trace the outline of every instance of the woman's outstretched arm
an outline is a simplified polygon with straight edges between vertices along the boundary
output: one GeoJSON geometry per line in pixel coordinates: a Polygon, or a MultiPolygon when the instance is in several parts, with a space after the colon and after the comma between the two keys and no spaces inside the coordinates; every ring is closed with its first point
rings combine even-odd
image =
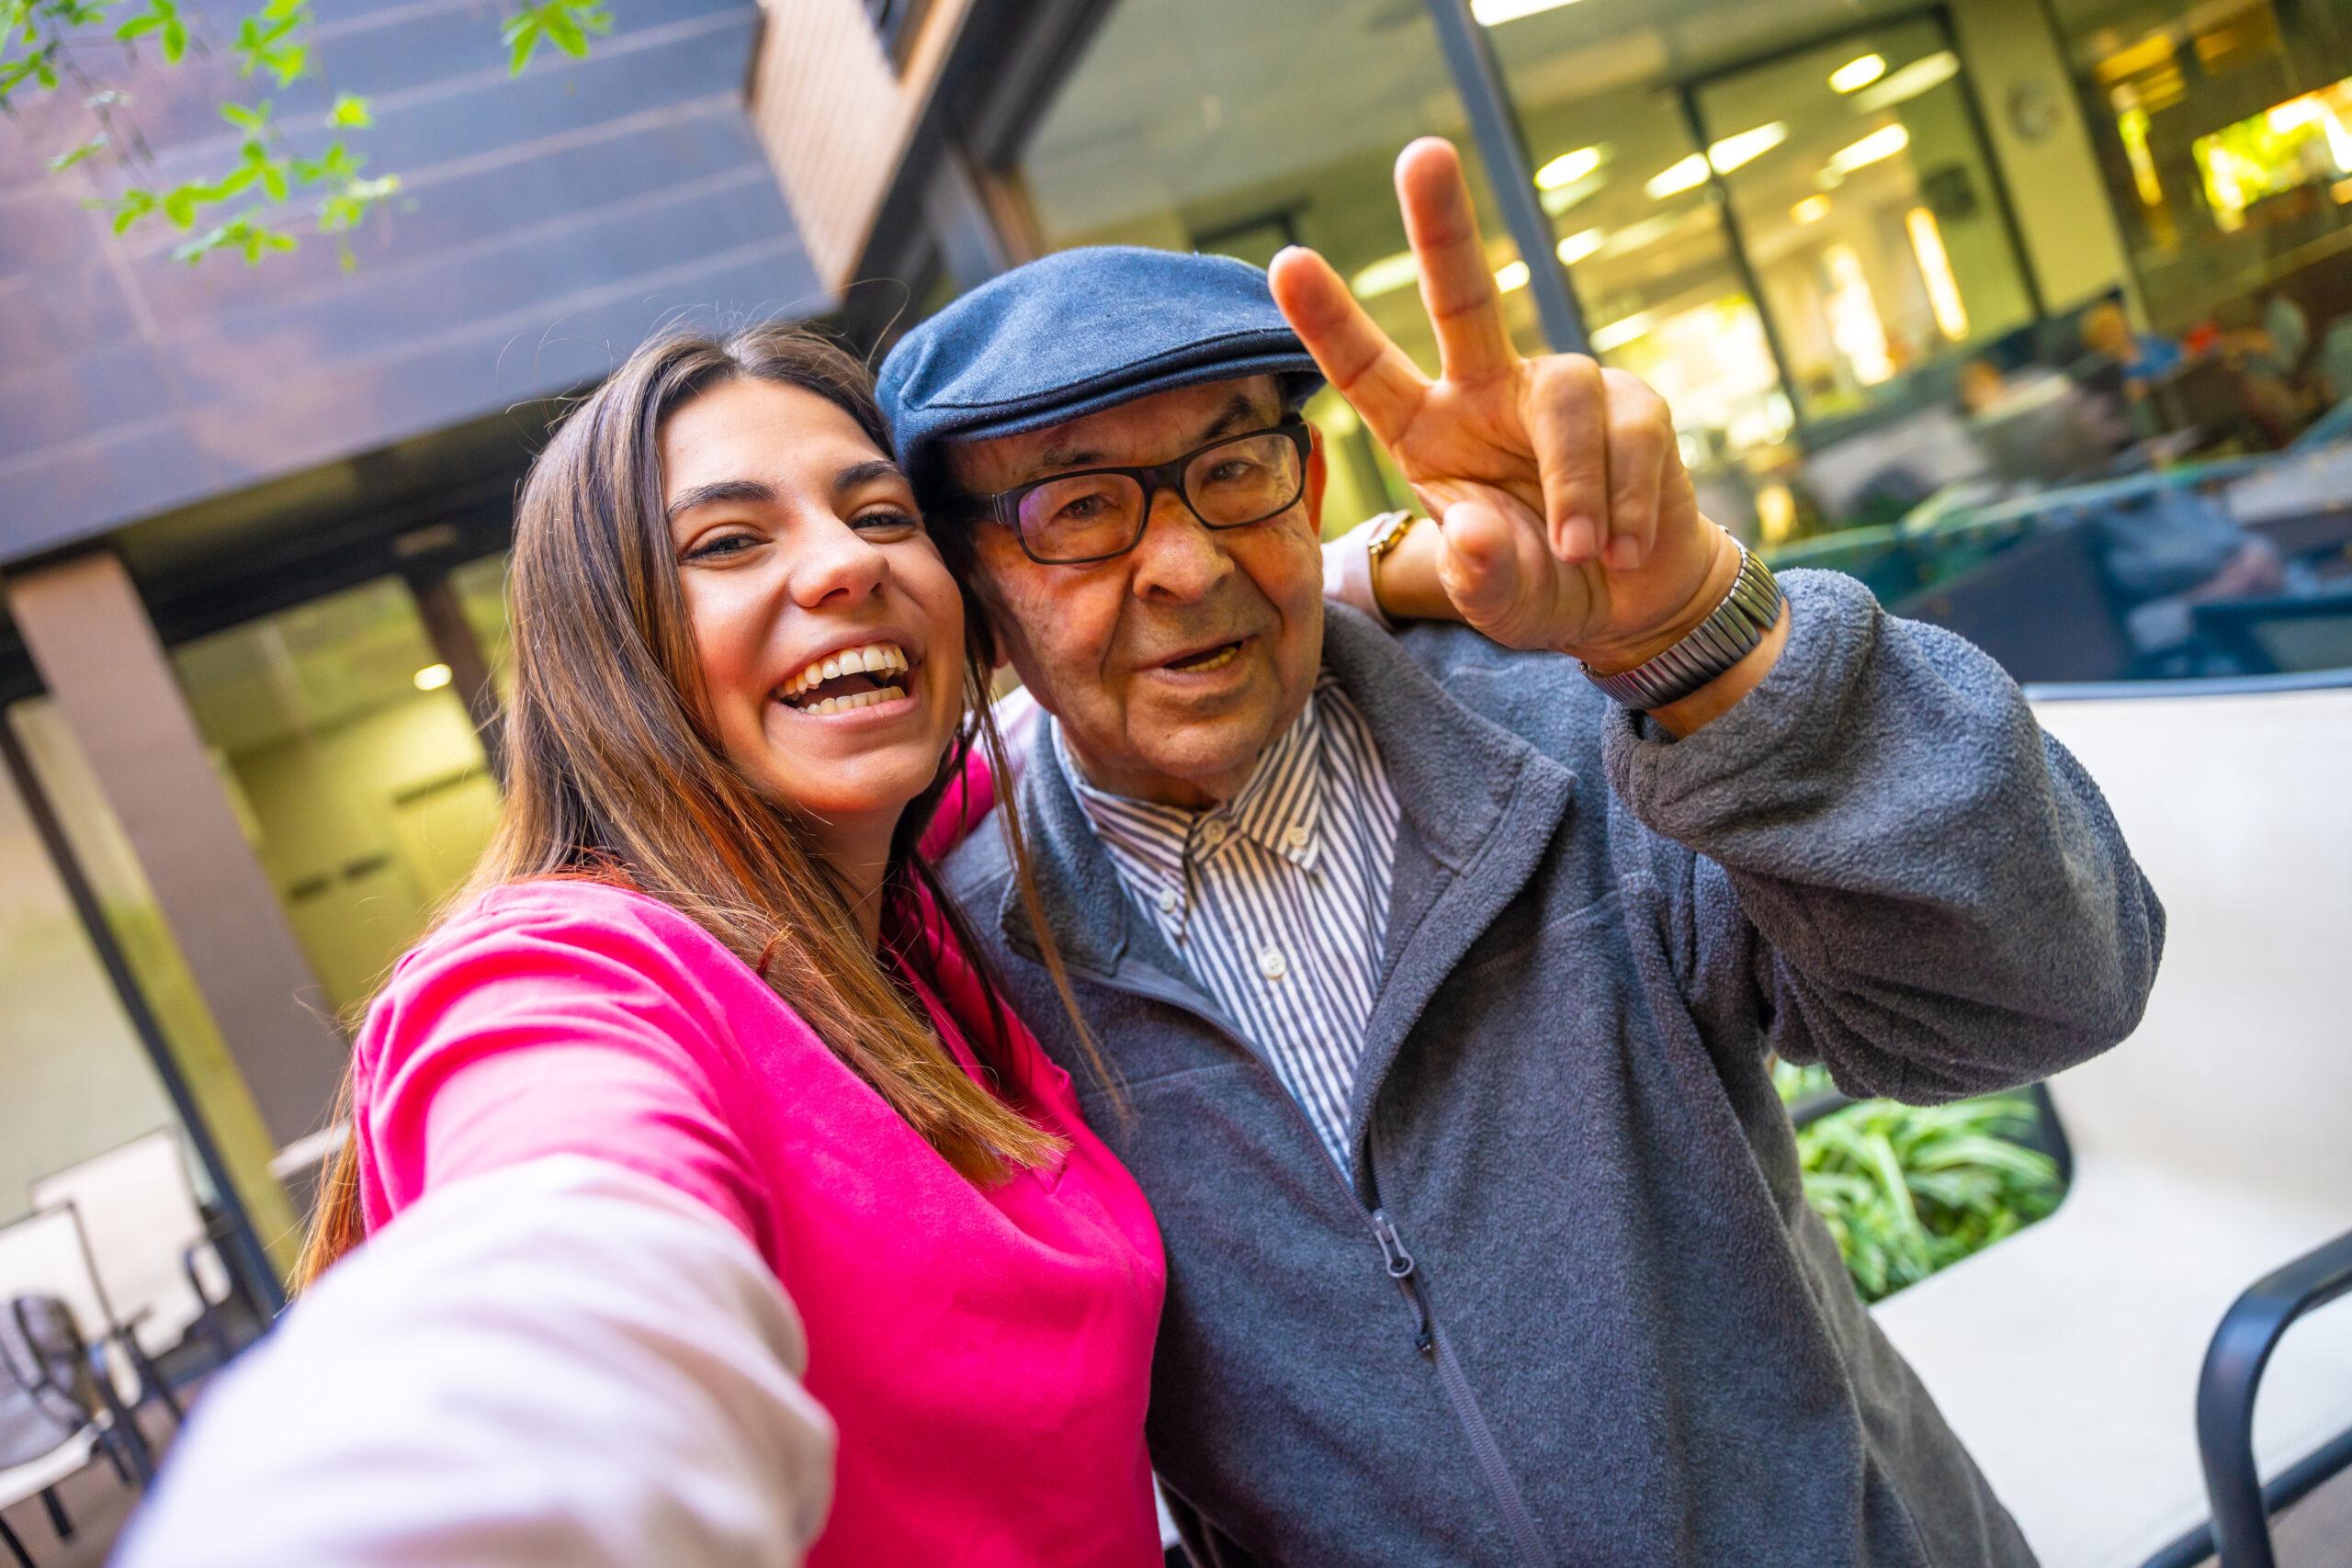
{"type": "Polygon", "coordinates": [[[797,1565],[824,1521],[831,1486],[832,1427],[799,1382],[807,1353],[798,1319],[769,1268],[732,1224],[670,1184],[593,1157],[557,1154],[455,1180],[427,1194],[329,1273],[204,1396],[116,1561],[120,1568],[639,1568],[642,1565],[797,1565]]]}

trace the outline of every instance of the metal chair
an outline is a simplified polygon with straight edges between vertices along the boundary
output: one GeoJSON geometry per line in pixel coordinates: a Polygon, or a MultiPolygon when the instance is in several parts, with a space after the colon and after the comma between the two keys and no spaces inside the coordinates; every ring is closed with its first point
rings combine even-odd
{"type": "MultiPolygon", "coordinates": [[[[143,1486],[153,1476],[153,1459],[130,1413],[117,1393],[118,1371],[107,1348],[119,1351],[125,1340],[106,1301],[75,1208],[68,1204],[40,1211],[0,1228],[0,1299],[9,1315],[8,1353],[0,1354],[0,1376],[20,1409],[43,1422],[42,1439],[56,1439],[0,1472],[0,1509],[38,1495],[61,1540],[71,1538],[74,1527],[54,1490],[58,1483],[103,1456],[125,1482],[143,1486]],[[63,1309],[51,1324],[38,1323],[29,1304],[36,1301],[53,1303],[63,1309]]],[[[22,1540],[0,1518],[0,1542],[22,1568],[33,1568],[22,1540]]]]}
{"type": "Polygon", "coordinates": [[[126,1336],[125,1346],[139,1381],[138,1400],[159,1399],[178,1419],[181,1409],[156,1360],[200,1329],[211,1344],[217,1364],[227,1361],[233,1349],[220,1307],[230,1294],[231,1279],[198,1206],[180,1137],[175,1129],[163,1128],[32,1182],[29,1196],[36,1210],[70,1202],[79,1211],[98,1279],[126,1336]]]}

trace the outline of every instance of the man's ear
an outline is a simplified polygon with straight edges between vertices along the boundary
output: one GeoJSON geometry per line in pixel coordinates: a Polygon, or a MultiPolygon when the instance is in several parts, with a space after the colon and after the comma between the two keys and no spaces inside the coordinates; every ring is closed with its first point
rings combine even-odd
{"type": "Polygon", "coordinates": [[[1319,428],[1309,423],[1310,450],[1306,466],[1305,501],[1309,521],[1319,538],[1322,529],[1323,504],[1329,475],[1323,435],[1319,428]]]}

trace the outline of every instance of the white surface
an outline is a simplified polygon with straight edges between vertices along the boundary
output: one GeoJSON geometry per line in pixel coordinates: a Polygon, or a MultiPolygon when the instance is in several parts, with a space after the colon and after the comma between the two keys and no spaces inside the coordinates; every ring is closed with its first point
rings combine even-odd
{"type": "Polygon", "coordinates": [[[105,1293],[119,1322],[136,1320],[131,1329],[144,1351],[155,1356],[177,1344],[202,1315],[206,1305],[182,1268],[186,1250],[201,1247],[197,1265],[215,1300],[226,1295],[226,1273],[209,1245],[178,1135],[170,1128],[160,1128],[114,1149],[39,1179],[30,1188],[36,1210],[71,1201],[78,1211],[105,1293]]]}
{"type": "Polygon", "coordinates": [[[91,1461],[96,1447],[96,1428],[85,1427],[47,1455],[0,1472],[0,1508],[5,1508],[34,1496],[75,1473],[91,1461]]]}
{"type": "MultiPolygon", "coordinates": [[[[2254,1280],[2352,1226],[2352,1045],[2343,978],[2352,967],[2352,689],[2269,695],[2044,703],[2038,716],[2097,777],[2168,914],[2165,953],[2145,1021],[2129,1042],[2051,1085],[2076,1157],[2075,1186],[2052,1218],[1880,1304],[1876,1319],[1917,1370],[2049,1568],[2132,1568],[2210,1514],[2195,1449],[2193,1394],[2206,1346],[2228,1304],[2254,1280]]],[[[2255,1427],[2267,1477],[2352,1425],[2352,1311],[2338,1303],[2290,1328],[2264,1377],[2255,1427]]]]}
{"type": "Polygon", "coordinates": [[[792,1568],[822,1525],[831,1491],[832,1425],[799,1382],[807,1350],[797,1313],[750,1244],[701,1204],[639,1173],[563,1155],[454,1182],[422,1200],[329,1273],[266,1339],[207,1390],[118,1557],[115,1568],[792,1568]]]}

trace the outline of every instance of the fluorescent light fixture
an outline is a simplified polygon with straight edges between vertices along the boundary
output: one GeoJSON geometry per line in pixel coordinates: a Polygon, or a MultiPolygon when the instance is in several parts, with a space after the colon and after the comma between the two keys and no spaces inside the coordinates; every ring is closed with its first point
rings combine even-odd
{"type": "Polygon", "coordinates": [[[1704,155],[1694,152],[1678,161],[1647,180],[1643,189],[1653,199],[1662,199],[1694,188],[1705,183],[1708,176],[1708,164],[1704,155]]]}
{"type": "Polygon", "coordinates": [[[1964,342],[1969,333],[1969,319],[1935,217],[1927,207],[1913,207],[1905,215],[1905,226],[1927,288],[1932,312],[1939,329],[1948,341],[1964,342]]]}
{"type": "Polygon", "coordinates": [[[1555,189],[1539,191],[1539,202],[1547,214],[1557,218],[1604,188],[1607,180],[1598,172],[1555,189]]]}
{"type": "Polygon", "coordinates": [[[1827,170],[1841,177],[1861,168],[1898,154],[1907,147],[1910,139],[1907,128],[1898,122],[1884,127],[1841,149],[1831,156],[1826,165],[1827,170]]]}
{"type": "Polygon", "coordinates": [[[1711,144],[1704,154],[1689,154],[1650,178],[1643,187],[1651,199],[1663,199],[1705,184],[1711,164],[1716,174],[1729,174],[1788,140],[1788,126],[1778,120],[1725,137],[1711,144]]]}
{"type": "Polygon", "coordinates": [[[1825,219],[1831,210],[1831,201],[1826,195],[1816,194],[1807,197],[1794,204],[1790,210],[1791,220],[1797,225],[1808,225],[1825,219]]]}
{"type": "Polygon", "coordinates": [[[414,686],[422,693],[442,689],[449,685],[453,679],[453,669],[447,663],[434,663],[417,671],[413,678],[414,686]]]}
{"type": "Polygon", "coordinates": [[[1621,319],[1591,331],[1589,341],[1591,349],[1598,353],[1606,353],[1634,341],[1647,333],[1654,322],[1651,312],[1643,311],[1621,319]]]}
{"type": "Polygon", "coordinates": [[[1609,234],[1594,254],[1605,259],[1631,253],[1670,235],[1682,220],[1679,215],[1661,214],[1643,220],[1609,234]]]}
{"type": "Polygon", "coordinates": [[[1588,146],[1562,154],[1550,160],[1535,171],[1534,181],[1539,190],[1549,191],[1571,185],[1597,171],[1604,162],[1605,154],[1599,146],[1588,146]]]}
{"type": "Polygon", "coordinates": [[[1555,253],[1561,264],[1572,265],[1595,254],[1603,245],[1607,238],[1605,230],[1595,228],[1580,231],[1562,239],[1556,247],[1555,253]]]}
{"type": "Polygon", "coordinates": [[[1939,51],[1895,70],[1880,82],[1857,95],[1854,100],[1857,113],[1873,113],[1911,99],[1951,79],[1960,71],[1957,56],[1949,51],[1939,51]]]}
{"type": "Polygon", "coordinates": [[[1509,22],[1575,3],[1575,0],[1473,0],[1472,12],[1475,19],[1484,27],[1494,28],[1509,22]]]}
{"type": "Polygon", "coordinates": [[[1718,174],[1729,174],[1786,141],[1789,130],[1785,122],[1771,122],[1714,141],[1708,149],[1708,160],[1718,174]]]}
{"type": "Polygon", "coordinates": [[[1895,374],[1889,346],[1860,257],[1851,246],[1835,243],[1823,253],[1830,285],[1823,302],[1833,343],[1846,361],[1858,383],[1867,386],[1883,383],[1895,374]]]}
{"type": "Polygon", "coordinates": [[[1531,270],[1526,261],[1514,259],[1495,272],[1494,280],[1500,292],[1510,293],[1526,286],[1531,277],[1531,270]]]}
{"type": "Polygon", "coordinates": [[[1851,60],[1832,72],[1827,81],[1835,91],[1842,94],[1854,92],[1877,80],[1886,73],[1886,63],[1882,54],[1869,53],[1851,60]]]}
{"type": "Polygon", "coordinates": [[[1350,279],[1351,291],[1361,299],[1374,298],[1417,283],[1419,274],[1417,263],[1411,252],[1407,251],[1381,258],[1359,269],[1350,279]]]}

